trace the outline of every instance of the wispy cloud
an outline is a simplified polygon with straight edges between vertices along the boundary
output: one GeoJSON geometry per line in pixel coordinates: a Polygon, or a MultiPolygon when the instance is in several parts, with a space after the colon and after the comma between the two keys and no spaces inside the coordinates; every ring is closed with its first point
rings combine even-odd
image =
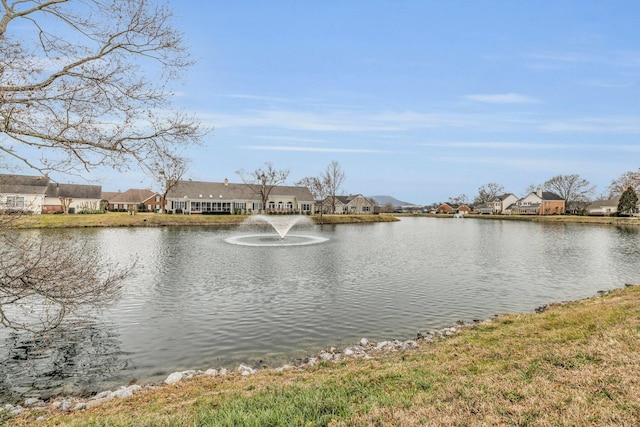
{"type": "Polygon", "coordinates": [[[640,152],[640,145],[636,144],[625,145],[623,144],[608,144],[604,143],[600,144],[575,142],[573,143],[551,143],[541,142],[537,143],[521,142],[511,142],[455,141],[450,142],[429,142],[415,144],[418,146],[440,148],[447,148],[474,149],[507,151],[512,150],[516,151],[525,150],[574,150],[579,149],[592,151],[596,151],[600,150],[610,152],[614,151],[625,152],[640,152]]]}
{"type": "Polygon", "coordinates": [[[474,101],[486,103],[499,104],[527,104],[536,103],[540,102],[537,99],[523,95],[515,93],[507,93],[505,94],[474,94],[465,96],[465,98],[474,101]]]}
{"type": "Polygon", "coordinates": [[[346,148],[316,147],[292,146],[264,146],[251,145],[247,146],[243,146],[240,148],[259,151],[277,151],[300,152],[310,152],[333,153],[358,153],[381,154],[387,154],[394,153],[394,151],[374,149],[346,148]]]}
{"type": "Polygon", "coordinates": [[[443,113],[426,113],[410,111],[370,112],[364,111],[360,112],[335,110],[327,111],[255,110],[240,112],[236,114],[219,113],[203,113],[197,114],[201,119],[213,125],[218,129],[227,128],[267,128],[300,131],[329,132],[366,132],[370,133],[399,132],[421,129],[439,129],[453,128],[484,129],[511,128],[531,122],[516,115],[503,114],[499,115],[443,113]]]}
{"type": "Polygon", "coordinates": [[[617,133],[640,134],[640,118],[632,116],[621,116],[619,117],[593,117],[570,119],[551,121],[540,126],[540,130],[546,132],[564,132],[595,133],[617,133]]]}

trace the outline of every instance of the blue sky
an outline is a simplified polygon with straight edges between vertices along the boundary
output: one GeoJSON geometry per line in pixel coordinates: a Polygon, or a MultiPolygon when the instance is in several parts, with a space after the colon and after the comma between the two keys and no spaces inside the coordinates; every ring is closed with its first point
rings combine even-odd
{"type": "MultiPolygon", "coordinates": [[[[640,167],[640,1],[630,1],[346,1],[262,1],[172,0],[176,21],[197,63],[176,88],[174,105],[196,114],[203,122],[215,128],[202,145],[187,153],[193,160],[187,177],[195,180],[240,182],[236,169],[251,171],[270,161],[278,169],[291,169],[289,184],[305,176],[318,176],[333,159],[339,162],[346,174],[345,192],[368,195],[391,195],[406,202],[424,204],[443,201],[463,193],[473,200],[481,185],[495,181],[509,191],[521,196],[529,184],[539,184],[558,174],[580,174],[603,192],[615,177],[640,167]]],[[[102,185],[106,191],[145,185],[144,177],[106,175],[102,185]]]]}

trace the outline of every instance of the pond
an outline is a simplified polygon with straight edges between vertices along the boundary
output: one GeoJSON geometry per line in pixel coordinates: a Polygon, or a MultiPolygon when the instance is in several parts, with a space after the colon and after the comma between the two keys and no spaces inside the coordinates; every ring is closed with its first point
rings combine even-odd
{"type": "Polygon", "coordinates": [[[137,259],[136,274],[128,279],[121,299],[85,324],[70,326],[43,336],[0,330],[0,402],[62,394],[89,394],[131,383],[161,382],[171,372],[190,369],[235,368],[241,363],[257,367],[276,367],[316,353],[329,346],[344,347],[365,337],[372,341],[414,338],[419,331],[445,327],[459,321],[483,320],[504,312],[529,312],[546,303],[583,298],[640,280],[640,230],[629,228],[472,219],[404,218],[399,222],[329,226],[306,225],[292,230],[295,235],[311,235],[328,239],[312,245],[263,247],[229,244],[226,239],[255,231],[238,227],[205,227],[68,230],[79,240],[88,239],[108,259],[127,264],[137,259]]]}

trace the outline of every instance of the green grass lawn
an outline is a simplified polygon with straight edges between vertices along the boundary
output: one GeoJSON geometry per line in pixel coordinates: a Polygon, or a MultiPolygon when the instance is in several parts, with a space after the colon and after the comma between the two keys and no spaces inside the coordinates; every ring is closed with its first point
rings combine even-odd
{"type": "MultiPolygon", "coordinates": [[[[123,212],[110,212],[102,214],[72,214],[68,215],[58,214],[28,215],[12,217],[8,216],[2,217],[0,223],[10,227],[19,228],[63,228],[86,227],[130,227],[163,226],[210,225],[237,225],[249,217],[244,215],[190,215],[172,214],[138,213],[133,215],[123,212]]],[[[398,221],[396,217],[389,215],[322,215],[322,222],[326,224],[378,222],[398,221]]],[[[311,216],[316,222],[320,223],[320,216],[311,216]]]]}

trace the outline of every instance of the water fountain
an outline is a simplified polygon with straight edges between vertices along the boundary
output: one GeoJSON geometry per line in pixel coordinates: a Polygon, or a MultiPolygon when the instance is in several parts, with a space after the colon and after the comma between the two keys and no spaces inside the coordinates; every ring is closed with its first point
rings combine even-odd
{"type": "Polygon", "coordinates": [[[270,230],[274,230],[276,234],[271,233],[244,235],[230,237],[224,240],[232,244],[250,246],[295,246],[315,244],[329,240],[323,237],[308,235],[292,235],[288,233],[295,224],[308,225],[312,225],[313,221],[308,217],[297,215],[253,215],[243,222],[243,225],[249,226],[258,225],[267,225],[272,226],[270,230]]]}

